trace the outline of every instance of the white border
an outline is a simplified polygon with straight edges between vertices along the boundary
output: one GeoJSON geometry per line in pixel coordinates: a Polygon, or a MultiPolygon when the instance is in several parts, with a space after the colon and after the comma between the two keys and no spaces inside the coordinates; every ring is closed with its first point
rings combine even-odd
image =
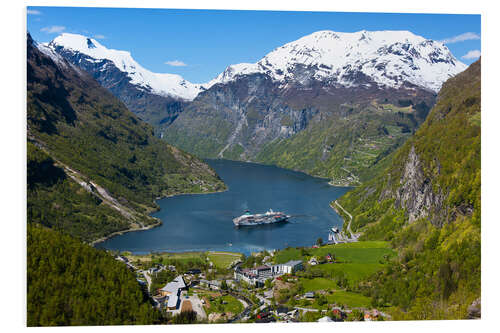
{"type": "MultiPolygon", "coordinates": [[[[25,242],[26,196],[25,184],[26,140],[25,136],[26,116],[25,104],[26,76],[25,50],[26,16],[25,6],[75,6],[98,7],[171,8],[277,10],[371,12],[438,13],[457,13],[482,14],[482,72],[483,76],[482,121],[482,194],[482,220],[483,240],[482,291],[483,319],[479,321],[438,321],[367,323],[311,324],[276,324],[252,325],[240,324],[181,326],[141,326],[58,328],[64,330],[130,331],[135,330],[182,332],[223,332],[269,330],[282,332],[310,330],[327,330],[385,332],[415,332],[445,330],[462,331],[482,330],[487,331],[497,326],[495,315],[498,309],[499,284],[497,263],[499,226],[496,216],[495,207],[499,199],[495,192],[499,187],[498,165],[499,157],[497,145],[500,141],[498,134],[500,108],[496,82],[500,77],[498,69],[499,12],[492,2],[479,0],[466,2],[425,0],[407,2],[394,0],[384,1],[355,0],[338,2],[330,1],[268,1],[257,0],[241,3],[234,1],[213,0],[209,1],[174,0],[166,1],[143,0],[139,1],[119,0],[80,1],[56,0],[33,1],[10,3],[0,11],[2,30],[0,57],[2,104],[1,112],[2,120],[1,140],[2,144],[2,192],[1,196],[2,228],[2,287],[6,292],[2,293],[1,308],[2,327],[7,330],[25,328],[25,289],[26,284],[25,273],[26,257],[25,242]]],[[[37,330],[53,330],[49,328],[37,328],[37,330]]]]}

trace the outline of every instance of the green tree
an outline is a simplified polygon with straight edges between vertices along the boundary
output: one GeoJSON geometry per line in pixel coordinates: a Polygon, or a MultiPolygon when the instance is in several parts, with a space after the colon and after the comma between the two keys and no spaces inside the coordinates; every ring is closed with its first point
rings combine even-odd
{"type": "Polygon", "coordinates": [[[228,286],[226,280],[222,280],[221,285],[221,289],[224,290],[228,290],[228,286]]]}
{"type": "Polygon", "coordinates": [[[173,317],[171,321],[174,324],[191,324],[196,323],[197,316],[196,312],[192,310],[187,310],[189,311],[183,311],[173,317]]]}

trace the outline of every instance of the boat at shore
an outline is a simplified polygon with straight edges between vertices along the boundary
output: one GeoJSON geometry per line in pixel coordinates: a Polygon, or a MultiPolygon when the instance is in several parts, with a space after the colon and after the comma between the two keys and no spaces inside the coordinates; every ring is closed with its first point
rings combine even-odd
{"type": "Polygon", "coordinates": [[[247,210],[244,215],[242,215],[233,219],[234,226],[252,226],[256,225],[277,223],[282,222],[286,222],[290,216],[282,212],[275,212],[271,209],[263,214],[252,214],[247,210]]]}

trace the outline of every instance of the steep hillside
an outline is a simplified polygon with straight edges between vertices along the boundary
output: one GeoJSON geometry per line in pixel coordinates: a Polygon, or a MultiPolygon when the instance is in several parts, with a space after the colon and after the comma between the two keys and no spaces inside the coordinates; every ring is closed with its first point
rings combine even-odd
{"type": "Polygon", "coordinates": [[[377,304],[390,304],[397,307],[395,319],[423,319],[464,318],[478,316],[471,304],[480,297],[481,257],[481,171],[480,167],[481,129],[481,65],[480,60],[471,65],[467,70],[446,82],[439,93],[437,103],[420,129],[399,149],[392,155],[391,163],[372,180],[345,195],[339,202],[353,215],[352,232],[362,232],[361,239],[389,240],[399,253],[399,258],[390,268],[373,277],[364,290],[372,296],[377,304]]]}
{"type": "Polygon", "coordinates": [[[400,145],[422,122],[435,101],[435,93],[445,80],[465,69],[465,65],[456,60],[444,45],[404,31],[385,31],[346,33],[320,31],[282,46],[271,52],[255,64],[239,64],[230,66],[216,78],[204,86],[208,90],[202,91],[165,130],[164,139],[185,150],[204,157],[214,157],[262,162],[300,170],[313,174],[332,178],[336,184],[355,184],[368,175],[366,171],[400,145]]]}
{"type": "Polygon", "coordinates": [[[27,227],[27,326],[34,326],[105,325],[125,325],[138,324],[142,325],[160,323],[160,313],[151,306],[147,297],[136,280],[135,274],[128,270],[126,266],[103,251],[95,249],[59,232],[31,224],[27,227]]]}
{"type": "MultiPolygon", "coordinates": [[[[29,140],[51,157],[49,162],[29,164],[29,173],[43,172],[42,168],[58,168],[58,175],[63,170],[66,175],[42,184],[34,184],[28,194],[31,217],[45,215],[47,210],[65,220],[66,231],[75,230],[76,226],[69,223],[73,219],[78,220],[90,218],[88,214],[82,214],[73,208],[65,207],[59,208],[60,204],[48,206],[42,204],[46,198],[44,191],[54,195],[53,186],[59,186],[60,195],[70,187],[90,193],[98,203],[102,202],[121,215],[121,223],[115,216],[109,215],[109,223],[98,222],[104,229],[89,227],[89,235],[84,232],[70,233],[88,240],[109,232],[126,229],[123,220],[131,228],[141,228],[156,222],[146,215],[157,207],[154,201],[157,197],[181,193],[197,193],[217,191],[225,188],[224,184],[209,166],[192,156],[155,138],[151,127],[143,123],[109,92],[85,73],[67,62],[54,52],[41,53],[28,35],[27,119],[29,140]],[[60,214],[68,208],[69,215],[60,214]]],[[[33,147],[28,152],[28,162],[39,158],[30,154],[41,155],[33,147]]],[[[56,223],[41,216],[42,223],[56,223]]]]}

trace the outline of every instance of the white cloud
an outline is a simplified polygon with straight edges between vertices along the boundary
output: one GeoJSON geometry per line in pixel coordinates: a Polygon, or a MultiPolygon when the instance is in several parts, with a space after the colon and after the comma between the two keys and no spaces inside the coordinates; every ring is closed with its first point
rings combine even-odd
{"type": "Polygon", "coordinates": [[[98,39],[105,39],[107,38],[103,35],[99,34],[98,35],[94,35],[93,38],[98,39]]]}
{"type": "Polygon", "coordinates": [[[182,61],[178,60],[173,60],[171,61],[166,61],[165,64],[176,67],[183,67],[188,65],[182,61]]]}
{"type": "Polygon", "coordinates": [[[449,44],[466,41],[469,40],[479,40],[480,38],[480,36],[478,34],[470,32],[468,32],[442,40],[440,42],[444,44],[449,44]]]}
{"type": "Polygon", "coordinates": [[[475,59],[480,57],[481,55],[481,54],[480,50],[472,50],[460,58],[465,59],[475,59]]]}
{"type": "Polygon", "coordinates": [[[55,33],[60,33],[62,32],[67,28],[63,26],[51,26],[49,27],[45,27],[40,30],[43,32],[45,32],[50,34],[55,33]]]}
{"type": "Polygon", "coordinates": [[[27,9],[27,14],[30,15],[39,15],[43,14],[41,12],[37,10],[27,9]]]}

